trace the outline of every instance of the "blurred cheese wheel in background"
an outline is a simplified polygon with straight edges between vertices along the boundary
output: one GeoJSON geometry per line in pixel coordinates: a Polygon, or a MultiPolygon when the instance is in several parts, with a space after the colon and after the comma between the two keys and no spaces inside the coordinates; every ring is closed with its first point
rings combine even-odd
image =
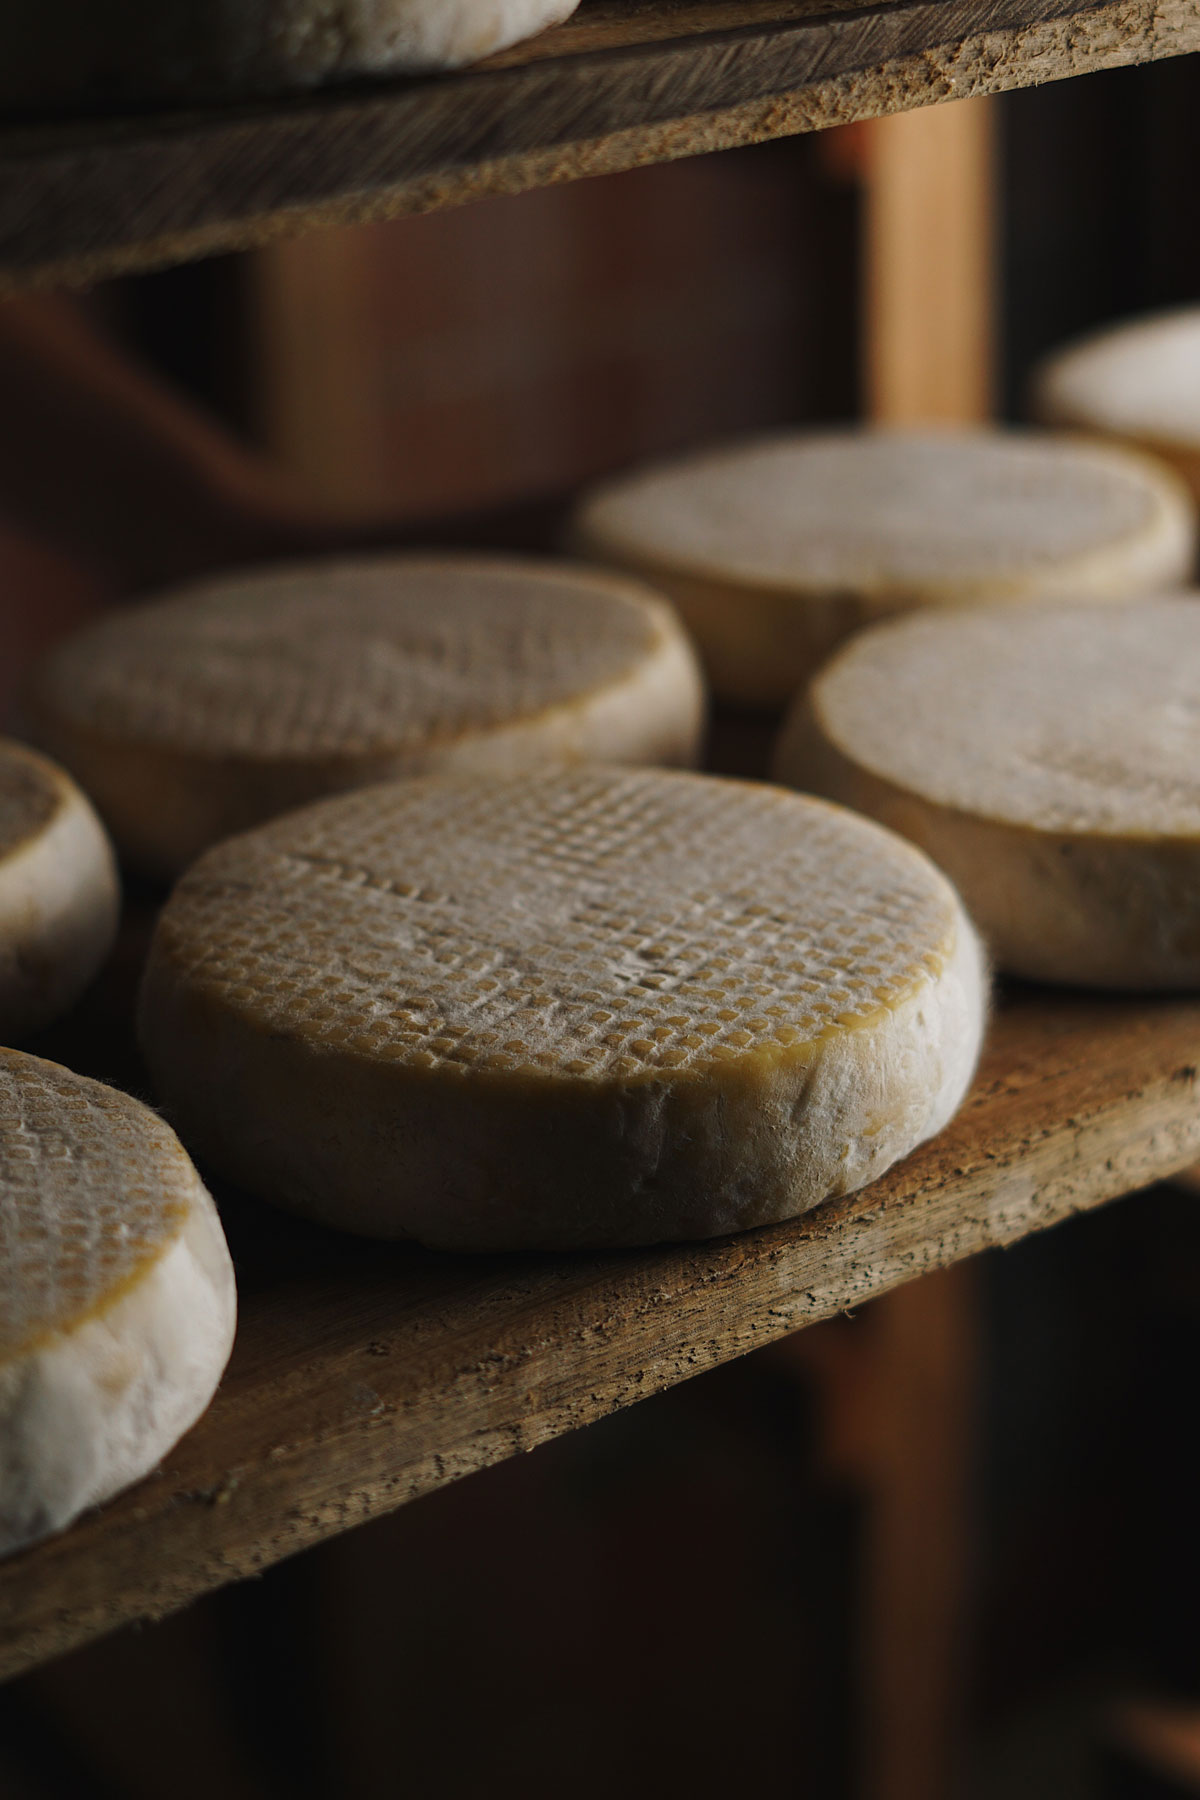
{"type": "Polygon", "coordinates": [[[486,57],[569,17],[579,0],[338,0],[243,0],[215,7],[212,0],[122,0],[118,8],[91,0],[60,0],[52,11],[35,0],[6,0],[0,12],[0,105],[25,110],[45,105],[114,103],[285,91],[356,77],[429,72],[462,66],[486,57]]]}
{"type": "Polygon", "coordinates": [[[951,876],[1001,969],[1037,980],[1110,988],[1182,989],[1200,986],[1200,596],[1188,594],[1105,608],[1056,606],[1018,615],[1003,607],[958,610],[888,622],[854,639],[820,674],[785,726],[775,760],[780,780],[853,806],[910,838],[951,876]]]}
{"type": "Polygon", "coordinates": [[[1031,382],[1034,414],[1048,424],[1084,430],[1123,440],[1165,459],[1200,498],[1200,308],[1190,308],[1139,318],[1104,329],[1054,352],[1040,363],[1031,382]]]}
{"type": "Polygon", "coordinates": [[[121,896],[113,851],[90,803],[63,771],[21,744],[0,738],[0,1041],[13,1041],[43,1027],[68,1010],[96,974],[114,944],[121,896]]]}
{"type": "Polygon", "coordinates": [[[148,1107],[130,1097],[38,1058],[0,1048],[0,1556],[67,1526],[83,1509],[108,1498],[152,1470],[208,1405],[230,1354],[237,1312],[233,1269],[214,1205],[171,1129],[148,1107]]]}
{"type": "Polygon", "coordinates": [[[139,1030],[157,1090],[195,1153],[247,1189],[335,1227],[457,1250],[565,1249],[702,1238],[786,1218],[870,1181],[946,1123],[966,1092],[983,1033],[987,986],[976,937],[949,882],[909,844],[844,810],[758,783],[595,765],[502,779],[430,777],[333,799],[214,848],[178,884],[160,919],[143,987],[139,1030]]]}
{"type": "Polygon", "coordinates": [[[500,558],[395,556],[246,572],[197,584],[155,604],[128,609],[70,639],[41,666],[28,703],[35,734],[87,787],[129,863],[147,873],[170,878],[216,841],[318,797],[390,778],[442,769],[497,772],[561,759],[692,765],[700,756],[704,724],[704,684],[694,652],[672,608],[636,582],[571,566],[500,558]]]}
{"type": "Polygon", "coordinates": [[[847,432],[784,435],[733,445],[618,477],[585,496],[573,523],[573,547],[598,562],[638,571],[674,600],[700,646],[715,693],[733,701],[766,706],[788,701],[840,641],[883,615],[915,608],[984,600],[1020,603],[1068,594],[1103,601],[1157,591],[1190,578],[1195,549],[1195,507],[1172,472],[1126,450],[1051,435],[999,430],[847,432]]]}

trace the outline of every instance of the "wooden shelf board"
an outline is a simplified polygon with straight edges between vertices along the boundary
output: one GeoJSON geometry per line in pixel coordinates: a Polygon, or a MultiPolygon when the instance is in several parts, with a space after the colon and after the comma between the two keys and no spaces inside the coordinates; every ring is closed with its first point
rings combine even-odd
{"type": "Polygon", "coordinates": [[[1198,0],[891,0],[863,6],[812,0],[585,0],[573,21],[473,70],[435,80],[393,82],[260,105],[0,128],[0,290],[47,282],[70,283],[262,242],[310,226],[427,211],[468,200],[773,138],[966,95],[1038,83],[1101,68],[1174,55],[1200,47],[1198,0]]]}
{"type": "Polygon", "coordinates": [[[239,1201],[227,1206],[242,1295],[242,1318],[232,1366],[213,1407],[157,1474],[57,1538],[0,1566],[0,1673],[13,1674],[130,1620],[154,1617],[472,1471],[517,1453],[936,1268],[1019,1237],[1177,1171],[1200,1156],[1200,1002],[1097,999],[1017,993],[1000,1010],[973,1094],[952,1127],[877,1184],[791,1224],[715,1243],[600,1256],[459,1259],[344,1240],[239,1201]]]}

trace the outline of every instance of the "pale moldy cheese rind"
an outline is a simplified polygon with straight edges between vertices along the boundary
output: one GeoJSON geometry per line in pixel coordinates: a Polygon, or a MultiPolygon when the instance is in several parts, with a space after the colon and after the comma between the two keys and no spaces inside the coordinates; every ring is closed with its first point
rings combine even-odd
{"type": "Polygon", "coordinates": [[[107,837],[89,802],[63,771],[20,744],[0,738],[0,1038],[12,1041],[43,1027],[70,1008],[99,969],[112,946],[117,928],[120,898],[115,859],[107,837]]]}
{"type": "Polygon", "coordinates": [[[503,780],[431,778],[369,790],[299,812],[211,851],[181,882],[161,915],[141,999],[140,1035],[160,1096],[195,1153],[249,1190],[334,1226],[458,1251],[627,1245],[712,1236],[789,1217],[868,1182],[945,1124],[960,1102],[977,1057],[985,1010],[985,977],[976,938],[951,888],[919,853],[865,820],[761,784],[597,765],[503,780]]]}
{"type": "Polygon", "coordinates": [[[1099,331],[1052,353],[1037,367],[1031,384],[1033,412],[1048,424],[1097,433],[1125,441],[1170,463],[1196,496],[1200,496],[1200,308],[1193,307],[1140,317],[1099,331]]]}
{"type": "Polygon", "coordinates": [[[790,434],[739,443],[619,477],[586,495],[572,524],[572,545],[596,561],[640,572],[675,602],[700,645],[715,692],[732,700],[763,706],[789,700],[839,642],[884,615],[926,606],[993,600],[1017,602],[1068,595],[1103,601],[1164,589],[1189,578],[1195,551],[1195,506],[1172,472],[1128,450],[1066,437],[999,430],[854,431],[790,434]]]}
{"type": "Polygon", "coordinates": [[[233,1270],[215,1207],[174,1134],[147,1106],[47,1061],[0,1049],[0,1556],[65,1527],[82,1511],[137,1481],[156,1465],[208,1406],[232,1348],[236,1306],[233,1270]]]}
{"type": "Polygon", "coordinates": [[[22,110],[51,105],[202,98],[302,89],[356,77],[424,73],[459,67],[484,58],[571,16],[579,0],[238,0],[218,6],[207,0],[59,0],[52,12],[31,0],[6,0],[0,15],[0,104],[22,110]]]}
{"type": "Polygon", "coordinates": [[[335,791],[437,769],[498,772],[556,759],[689,764],[699,758],[705,715],[703,682],[694,652],[671,607],[634,581],[561,565],[504,558],[391,556],[250,572],[201,583],[160,602],[104,620],[63,645],[42,668],[30,701],[35,733],[86,785],[129,863],[155,875],[173,876],[213,842],[335,791]]]}
{"type": "Polygon", "coordinates": [[[1108,608],[1057,606],[1020,616],[996,606],[890,622],[858,637],[835,657],[792,712],[776,754],[779,779],[848,804],[902,833],[927,852],[954,881],[1000,967],[1032,979],[1100,987],[1173,989],[1200,986],[1200,595],[1179,595],[1108,608]]]}

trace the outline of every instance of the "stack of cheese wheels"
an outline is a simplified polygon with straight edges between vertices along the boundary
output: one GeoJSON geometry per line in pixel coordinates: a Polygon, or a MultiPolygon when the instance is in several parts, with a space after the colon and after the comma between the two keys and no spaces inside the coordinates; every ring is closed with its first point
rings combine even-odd
{"type": "Polygon", "coordinates": [[[792,435],[745,443],[617,479],[584,498],[573,527],[574,546],[598,561],[641,572],[675,601],[701,646],[715,692],[731,701],[768,706],[788,700],[841,640],[884,614],[932,605],[991,600],[1017,602],[1074,594],[1104,601],[1162,589],[1189,578],[1195,547],[1194,506],[1172,472],[1127,450],[1050,436],[982,429],[970,432],[850,432],[792,435]]]}
{"type": "Polygon", "coordinates": [[[129,863],[153,875],[171,877],[215,841],[318,797],[388,778],[438,769],[493,772],[558,759],[691,764],[699,757],[704,725],[703,683],[695,655],[672,609],[637,583],[551,564],[450,556],[353,561],[246,574],[201,584],[154,605],[110,618],[64,644],[41,670],[29,702],[34,732],[85,784],[129,863]]]}
{"type": "Polygon", "coordinates": [[[120,890],[112,848],[91,806],[73,782],[48,760],[9,740],[0,740],[0,1040],[11,1041],[43,1027],[69,1008],[97,972],[116,938],[120,890]]]}
{"type": "Polygon", "coordinates": [[[350,77],[445,70],[476,61],[570,17],[579,0],[338,0],[240,0],[215,7],[212,0],[123,0],[118,8],[91,0],[60,0],[52,11],[34,0],[6,0],[0,12],[0,104],[12,108],[207,97],[303,88],[350,77]]]}
{"type": "Polygon", "coordinates": [[[1139,319],[1104,330],[1063,348],[1045,359],[1035,373],[1032,392],[1034,412],[1049,424],[1097,433],[1124,441],[1160,457],[1173,466],[1196,496],[1200,497],[1200,308],[1189,308],[1139,319]]]}
{"type": "Polygon", "coordinates": [[[910,837],[950,874],[1001,967],[1030,979],[1105,987],[1170,989],[1200,986],[1200,595],[1186,594],[1108,608],[1054,606],[1019,619],[1000,606],[913,617],[881,625],[846,646],[814,682],[786,725],[776,758],[779,779],[849,804],[910,837]]]}
{"type": "Polygon", "coordinates": [[[12,1050],[0,1050],[0,1555],[9,1553],[67,1525],[81,1511],[148,1474],[208,1405],[231,1351],[236,1309],[233,1270],[214,1206],[172,1131],[143,1104],[45,1061],[12,1050]]]}
{"type": "Polygon", "coordinates": [[[920,853],[867,820],[775,788],[696,775],[595,766],[502,779],[425,778],[330,800],[215,848],[184,877],[161,916],[141,1000],[141,1039],[156,1085],[189,1145],[245,1188],[331,1225],[460,1251],[630,1245],[710,1236],[786,1218],[868,1182],[949,1120],[972,1074],[986,1008],[978,942],[952,888],[920,853]]]}

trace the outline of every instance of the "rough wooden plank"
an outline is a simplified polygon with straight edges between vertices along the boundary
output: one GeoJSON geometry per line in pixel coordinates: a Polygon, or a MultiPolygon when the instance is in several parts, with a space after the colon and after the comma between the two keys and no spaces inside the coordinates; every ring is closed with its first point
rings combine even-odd
{"type": "Polygon", "coordinates": [[[213,1408],[157,1475],[53,1541],[0,1566],[0,1673],[14,1673],[134,1618],[161,1616],[197,1596],[449,1482],[987,1246],[1005,1243],[1183,1167],[1200,1153],[1200,1004],[1020,996],[1000,1014],[976,1087],[949,1131],[875,1186],[791,1224],[712,1244],[599,1257],[456,1259],[341,1240],[247,1208],[232,1216],[244,1309],[233,1365],[213,1408]]]}
{"type": "Polygon", "coordinates": [[[0,281],[12,287],[33,282],[71,282],[268,240],[315,224],[393,216],[819,128],[834,123],[1185,52],[1200,47],[1198,0],[898,0],[841,9],[786,0],[586,1],[576,21],[486,66],[455,76],[262,106],[41,128],[11,127],[0,134],[0,281]]]}

